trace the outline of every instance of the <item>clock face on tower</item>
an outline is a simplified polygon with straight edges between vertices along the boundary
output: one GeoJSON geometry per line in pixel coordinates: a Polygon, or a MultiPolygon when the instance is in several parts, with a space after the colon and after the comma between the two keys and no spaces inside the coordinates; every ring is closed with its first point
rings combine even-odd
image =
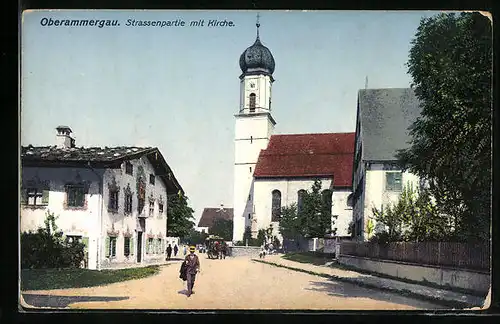
{"type": "Polygon", "coordinates": [[[255,81],[250,81],[249,84],[249,88],[251,89],[255,89],[256,85],[255,81]]]}

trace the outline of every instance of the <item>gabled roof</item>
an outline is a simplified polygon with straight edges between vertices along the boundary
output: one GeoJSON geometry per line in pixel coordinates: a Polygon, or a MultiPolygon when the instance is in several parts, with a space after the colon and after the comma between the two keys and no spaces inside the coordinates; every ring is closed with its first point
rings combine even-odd
{"type": "Polygon", "coordinates": [[[211,227],[216,219],[232,220],[233,218],[233,208],[228,208],[224,207],[223,209],[219,208],[205,208],[198,224],[198,227],[211,227]]]}
{"type": "Polygon", "coordinates": [[[384,89],[364,89],[359,91],[358,96],[358,115],[360,119],[360,124],[362,140],[362,160],[369,161],[392,161],[396,159],[395,155],[399,149],[403,149],[409,146],[410,137],[408,133],[408,128],[414,122],[421,112],[419,102],[412,89],[408,88],[388,88],[384,89]]]}
{"type": "Polygon", "coordinates": [[[107,147],[103,148],[99,147],[91,147],[87,148],[83,147],[63,148],[59,148],[55,146],[46,146],[36,147],[29,145],[21,147],[21,162],[23,167],[81,167],[104,168],[117,168],[125,161],[131,160],[146,156],[155,169],[156,175],[163,179],[167,187],[168,194],[173,194],[183,190],[158,148],[150,147],[107,147]]]}
{"type": "Polygon", "coordinates": [[[254,178],[281,178],[304,177],[333,177],[334,181],[334,187],[350,187],[353,160],[354,146],[354,133],[324,133],[320,134],[304,134],[272,135],[267,149],[261,151],[257,163],[254,174],[254,178]]]}

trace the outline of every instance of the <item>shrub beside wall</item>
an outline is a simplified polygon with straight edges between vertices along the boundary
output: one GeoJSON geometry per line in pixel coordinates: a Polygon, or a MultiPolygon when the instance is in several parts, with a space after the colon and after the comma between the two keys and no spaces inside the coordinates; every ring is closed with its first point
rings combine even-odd
{"type": "Polygon", "coordinates": [[[20,241],[21,253],[21,269],[56,268],[79,268],[85,257],[85,244],[81,242],[66,242],[63,238],[63,233],[57,230],[55,223],[56,216],[47,211],[45,223],[45,228],[40,228],[35,232],[25,232],[21,233],[20,241]]]}

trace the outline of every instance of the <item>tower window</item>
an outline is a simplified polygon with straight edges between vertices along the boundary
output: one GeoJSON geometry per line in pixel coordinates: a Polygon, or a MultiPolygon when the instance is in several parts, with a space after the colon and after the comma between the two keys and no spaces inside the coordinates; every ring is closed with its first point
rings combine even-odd
{"type": "Polygon", "coordinates": [[[250,136],[250,142],[253,143],[253,136],[250,136]]]}
{"type": "Polygon", "coordinates": [[[256,97],[255,93],[251,93],[249,97],[249,104],[250,112],[255,112],[256,104],[256,97]]]}
{"type": "Polygon", "coordinates": [[[252,167],[249,167],[249,171],[252,172],[252,167]]]}

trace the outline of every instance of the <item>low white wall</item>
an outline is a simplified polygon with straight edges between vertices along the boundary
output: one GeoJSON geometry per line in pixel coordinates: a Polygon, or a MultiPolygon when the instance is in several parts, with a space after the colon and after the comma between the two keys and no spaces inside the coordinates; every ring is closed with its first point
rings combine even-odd
{"type": "Polygon", "coordinates": [[[259,253],[262,249],[260,247],[246,246],[234,246],[229,248],[229,255],[233,257],[245,256],[258,257],[259,253]]]}
{"type": "Polygon", "coordinates": [[[447,268],[431,266],[422,266],[408,263],[389,260],[379,260],[368,258],[343,255],[339,255],[339,263],[346,265],[373,272],[400,278],[422,282],[428,282],[444,286],[466,289],[480,293],[486,294],[490,288],[491,282],[491,278],[490,274],[469,270],[451,268],[447,268]]]}

